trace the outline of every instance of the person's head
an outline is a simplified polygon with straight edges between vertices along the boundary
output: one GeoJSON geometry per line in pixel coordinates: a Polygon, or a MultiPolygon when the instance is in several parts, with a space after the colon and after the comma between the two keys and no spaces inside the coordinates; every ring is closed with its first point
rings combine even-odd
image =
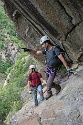
{"type": "Polygon", "coordinates": [[[29,67],[29,71],[30,73],[35,72],[35,65],[30,65],[29,67]]]}
{"type": "Polygon", "coordinates": [[[48,45],[52,45],[52,44],[49,37],[47,35],[43,36],[40,40],[40,44],[42,45],[42,48],[46,48],[47,50],[48,46],[48,45]]]}

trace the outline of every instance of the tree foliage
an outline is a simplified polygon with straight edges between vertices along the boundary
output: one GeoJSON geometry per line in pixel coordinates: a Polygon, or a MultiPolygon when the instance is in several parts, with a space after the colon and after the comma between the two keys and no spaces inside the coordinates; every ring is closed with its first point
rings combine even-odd
{"type": "MultiPolygon", "coordinates": [[[[6,76],[10,75],[9,76],[9,78],[5,80],[7,81],[7,87],[0,86],[0,120],[4,121],[4,119],[5,121],[7,117],[10,113],[11,115],[16,112],[21,108],[23,103],[21,99],[21,92],[27,84],[27,75],[28,75],[27,73],[29,65],[32,63],[36,64],[36,61],[34,61],[31,59],[29,59],[27,58],[28,54],[23,52],[23,50],[20,50],[21,54],[18,56],[16,61],[15,64],[11,65],[10,61],[7,61],[5,62],[0,59],[0,72],[7,75],[6,76]]],[[[6,37],[7,39],[8,35],[10,39],[9,38],[8,43],[14,43],[18,44],[19,48],[24,47],[25,47],[25,46],[18,36],[17,37],[17,33],[13,30],[14,25],[12,21],[10,21],[10,20],[4,12],[3,8],[0,5],[0,51],[2,48],[2,50],[4,49],[5,51],[4,41],[6,37]]]]}
{"type": "MultiPolygon", "coordinates": [[[[13,111],[14,113],[17,111],[22,107],[22,101],[20,95],[21,92],[24,86],[25,86],[23,81],[25,72],[26,72],[29,64],[29,62],[25,62],[27,63],[24,65],[25,61],[26,60],[22,61],[21,60],[25,55],[26,57],[26,52],[25,54],[22,50],[22,53],[18,58],[15,64],[13,65],[11,65],[10,61],[2,61],[0,57],[0,73],[5,74],[6,74],[6,76],[9,74],[11,74],[10,78],[7,81],[7,85],[4,89],[2,84],[2,86],[0,86],[0,120],[4,121],[10,112],[11,112],[11,115],[13,111]]],[[[22,47],[24,47],[24,45],[20,39],[17,35],[17,34],[14,30],[14,25],[13,23],[8,17],[5,13],[3,8],[0,4],[0,51],[4,49],[5,51],[5,47],[4,42],[7,37],[11,38],[10,39],[6,41],[9,43],[14,43],[18,44],[19,48],[22,47]]]]}
{"type": "Polygon", "coordinates": [[[4,62],[5,61],[0,60],[0,73],[6,74],[5,73],[7,70],[11,65],[12,64],[8,61],[4,62]]]}

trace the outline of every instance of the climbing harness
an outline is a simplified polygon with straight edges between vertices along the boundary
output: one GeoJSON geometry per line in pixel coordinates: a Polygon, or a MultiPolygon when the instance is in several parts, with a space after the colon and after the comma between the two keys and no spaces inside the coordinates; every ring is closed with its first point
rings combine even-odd
{"type": "MultiPolygon", "coordinates": [[[[83,76],[83,69],[79,71],[73,70],[72,70],[68,72],[66,70],[66,74],[65,72],[64,75],[66,78],[65,79],[61,79],[58,75],[55,76],[56,80],[62,83],[68,80],[70,76],[70,74],[78,75],[79,76],[83,76]]],[[[51,70],[53,69],[50,69],[47,65],[46,68],[45,66],[46,70],[45,72],[50,75],[53,76],[55,75],[54,71],[51,70]]],[[[43,92],[43,95],[47,90],[46,88],[43,92]]],[[[57,74],[57,73],[56,72],[56,74],[57,74]]]]}
{"type": "Polygon", "coordinates": [[[64,75],[62,75],[66,77],[64,79],[60,78],[57,74],[57,72],[56,72],[56,76],[55,74],[53,70],[52,72],[52,68],[51,70],[47,65],[46,67],[46,71],[45,72],[50,75],[53,76],[54,76],[55,75],[55,78],[56,80],[60,82],[64,82],[68,80],[70,76],[70,73],[68,72],[64,73],[64,75]]]}
{"type": "Polygon", "coordinates": [[[55,78],[56,80],[60,82],[64,82],[68,80],[70,76],[70,74],[78,75],[79,76],[83,76],[83,69],[79,71],[73,70],[71,69],[68,73],[67,71],[61,76],[66,78],[60,78],[57,74],[59,73],[57,72],[56,72],[56,76],[55,74],[53,70],[52,72],[52,68],[51,70],[47,65],[46,68],[47,70],[45,72],[50,75],[53,76],[54,76],[55,75],[55,78]]]}

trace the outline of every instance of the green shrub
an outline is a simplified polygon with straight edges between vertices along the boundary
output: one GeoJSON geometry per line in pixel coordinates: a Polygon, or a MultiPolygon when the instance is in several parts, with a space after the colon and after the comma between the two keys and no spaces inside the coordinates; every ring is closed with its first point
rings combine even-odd
{"type": "Polygon", "coordinates": [[[12,64],[8,61],[4,62],[5,61],[0,60],[0,73],[1,73],[5,74],[7,70],[11,65],[12,64]]]}
{"type": "MultiPolygon", "coordinates": [[[[12,64],[8,61],[5,62],[0,59],[0,73],[6,74],[6,76],[10,74],[10,78],[7,80],[7,84],[6,88],[3,88],[3,86],[0,86],[0,120],[4,121],[9,114],[13,112],[14,113],[18,111],[22,106],[22,102],[20,98],[20,94],[22,90],[23,90],[26,85],[25,82],[27,82],[27,75],[25,75],[27,72],[29,66],[33,60],[27,60],[22,57],[27,57],[27,53],[24,53],[22,49],[21,51],[20,49],[21,55],[19,55],[17,60],[16,60],[15,64],[11,65],[12,64]]],[[[13,29],[14,25],[12,21],[10,21],[10,20],[4,12],[3,8],[2,8],[0,4],[0,34],[1,32],[0,37],[0,49],[3,49],[4,47],[4,40],[8,35],[9,41],[6,42],[11,43],[16,43],[19,47],[20,48],[24,47],[24,44],[23,43],[17,35],[15,31],[13,29]],[[6,34],[2,34],[2,31],[4,31],[4,28],[7,33],[6,34]]]]}
{"type": "Polygon", "coordinates": [[[14,109],[12,108],[16,108],[14,110],[17,111],[22,107],[21,100],[20,101],[20,96],[19,91],[20,93],[20,88],[18,88],[13,84],[15,83],[8,85],[8,86],[5,91],[2,87],[0,94],[0,120],[4,121],[9,113],[9,112],[13,110],[14,109]]]}
{"type": "Polygon", "coordinates": [[[0,42],[0,49],[3,49],[4,47],[4,46],[3,42],[0,42]]]}

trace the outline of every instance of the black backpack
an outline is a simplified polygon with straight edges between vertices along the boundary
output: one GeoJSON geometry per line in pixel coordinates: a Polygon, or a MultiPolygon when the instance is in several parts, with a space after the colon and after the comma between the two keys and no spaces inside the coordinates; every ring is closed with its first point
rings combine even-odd
{"type": "MultiPolygon", "coordinates": [[[[59,45],[55,45],[52,50],[53,50],[53,54],[56,56],[55,50],[53,49],[58,48],[61,52],[64,57],[65,55],[65,50],[62,49],[59,45]]],[[[60,68],[63,64],[62,61],[58,58],[57,57],[58,61],[58,65],[60,68]]]]}
{"type": "MultiPolygon", "coordinates": [[[[65,54],[65,50],[63,50],[59,45],[55,45],[57,46],[54,46],[55,49],[55,47],[58,48],[62,53],[64,57],[65,54]]],[[[52,50],[54,51],[54,49],[52,50]]],[[[55,53],[56,52],[54,52],[54,53],[55,53]]]]}
{"type": "Polygon", "coordinates": [[[55,45],[55,48],[56,46],[59,50],[60,48],[60,50],[63,54],[63,55],[67,62],[73,63],[71,62],[73,62],[70,58],[68,54],[65,50],[64,46],[63,45],[63,50],[59,45],[55,45]]]}

